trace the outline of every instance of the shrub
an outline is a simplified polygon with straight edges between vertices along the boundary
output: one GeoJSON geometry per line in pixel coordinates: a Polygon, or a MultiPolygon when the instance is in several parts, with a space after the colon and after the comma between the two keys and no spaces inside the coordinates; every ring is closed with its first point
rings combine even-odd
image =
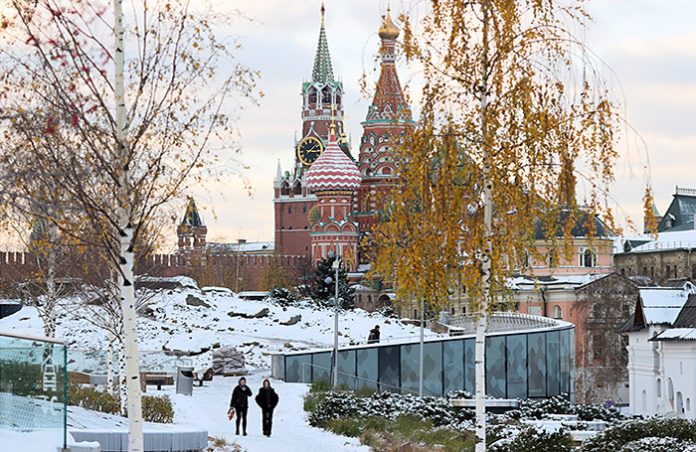
{"type": "Polygon", "coordinates": [[[310,405],[309,421],[311,425],[323,427],[331,420],[349,418],[355,416],[367,417],[374,416],[386,419],[394,419],[403,414],[414,414],[421,420],[425,419],[431,421],[435,427],[448,426],[465,429],[471,428],[472,411],[452,408],[447,399],[439,397],[419,397],[409,394],[400,394],[388,392],[375,393],[362,397],[350,392],[328,392],[323,394],[321,398],[315,398],[310,405]]]}
{"type": "Polygon", "coordinates": [[[570,452],[574,450],[573,442],[569,435],[562,431],[552,432],[541,431],[534,428],[527,428],[511,439],[501,439],[494,443],[488,448],[489,452],[570,452]]]}
{"type": "Polygon", "coordinates": [[[120,403],[117,395],[102,391],[99,391],[89,386],[82,386],[75,384],[70,384],[68,388],[68,400],[69,404],[79,406],[91,410],[114,414],[119,414],[120,410],[120,403]]]}
{"type": "Polygon", "coordinates": [[[165,395],[163,396],[142,396],[142,407],[143,419],[148,422],[165,423],[172,423],[174,418],[174,411],[173,406],[169,397],[165,395]]]}
{"type": "Polygon", "coordinates": [[[683,452],[696,452],[696,443],[683,441],[675,438],[667,437],[661,438],[647,437],[639,440],[633,441],[623,446],[620,452],[672,452],[676,451],[683,452]]]}
{"type": "Polygon", "coordinates": [[[290,290],[284,287],[276,287],[271,290],[269,296],[275,303],[281,306],[288,306],[296,302],[297,298],[295,294],[290,290]]]}
{"type": "MultiPolygon", "coordinates": [[[[583,445],[583,452],[601,452],[609,450],[618,451],[623,451],[622,447],[634,447],[628,445],[633,444],[637,447],[641,446],[640,440],[647,438],[668,438],[672,441],[679,441],[680,446],[678,450],[684,452],[682,445],[692,447],[692,443],[696,443],[696,422],[678,418],[666,419],[655,418],[647,420],[629,421],[610,428],[587,440],[583,445]]],[[[626,449],[638,451],[642,449],[626,449]]]]}
{"type": "Polygon", "coordinates": [[[522,400],[518,410],[514,410],[507,413],[508,417],[515,419],[544,419],[550,414],[563,414],[576,415],[580,421],[601,420],[610,423],[614,423],[625,419],[626,418],[617,407],[606,407],[598,405],[579,405],[573,404],[565,398],[561,396],[555,396],[547,399],[535,400],[522,400]]]}
{"type": "MultiPolygon", "coordinates": [[[[104,391],[99,391],[89,386],[80,386],[75,384],[71,384],[68,389],[68,400],[71,405],[79,406],[90,410],[113,414],[120,414],[120,399],[118,395],[109,393],[104,391]]],[[[151,396],[143,395],[142,400],[142,405],[143,419],[148,422],[165,423],[172,423],[174,416],[173,406],[168,396],[151,396]]]]}

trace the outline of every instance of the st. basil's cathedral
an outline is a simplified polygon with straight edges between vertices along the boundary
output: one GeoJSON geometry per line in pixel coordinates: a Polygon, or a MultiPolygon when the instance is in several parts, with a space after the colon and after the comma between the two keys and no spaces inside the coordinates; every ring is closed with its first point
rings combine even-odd
{"type": "Polygon", "coordinates": [[[360,252],[360,244],[363,237],[370,232],[378,220],[381,203],[395,183],[395,161],[392,148],[414,124],[409,107],[406,103],[395,66],[396,43],[399,33],[388,9],[378,33],[381,40],[381,71],[372,101],[362,125],[363,131],[356,160],[344,127],[344,97],[343,84],[334,77],[324,20],[325,11],[322,5],[322,20],[312,72],[311,80],[302,84],[302,134],[294,149],[294,167],[284,172],[279,163],[274,183],[275,235],[275,252],[284,255],[303,255],[315,262],[327,256],[330,251],[337,252],[349,270],[356,271],[360,263],[366,263],[360,252]]]}
{"type": "MultiPolygon", "coordinates": [[[[192,198],[189,202],[184,217],[177,229],[179,247],[176,255],[162,256],[153,261],[151,266],[160,268],[162,274],[174,274],[178,272],[197,273],[190,270],[218,267],[226,271],[233,268],[234,288],[266,290],[261,274],[273,272],[278,263],[299,276],[333,251],[342,258],[343,265],[353,281],[359,281],[369,265],[369,258],[360,245],[379,220],[382,206],[396,182],[394,147],[415,124],[404,96],[395,66],[397,39],[400,33],[388,10],[379,29],[381,67],[372,102],[362,123],[363,130],[358,149],[353,150],[344,126],[345,95],[343,85],[334,74],[325,25],[325,9],[322,4],[320,31],[310,80],[302,83],[301,134],[292,151],[293,166],[284,171],[279,161],[273,182],[274,198],[275,241],[256,243],[212,243],[206,241],[207,229],[192,198]]],[[[218,285],[227,279],[218,275],[218,285]]]]}

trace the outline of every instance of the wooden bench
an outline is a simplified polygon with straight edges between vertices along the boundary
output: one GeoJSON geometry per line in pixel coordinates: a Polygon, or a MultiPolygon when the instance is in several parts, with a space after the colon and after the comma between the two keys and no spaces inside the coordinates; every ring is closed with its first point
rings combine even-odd
{"type": "Polygon", "coordinates": [[[157,390],[161,390],[162,386],[169,386],[174,385],[174,377],[171,375],[164,372],[147,372],[141,374],[141,380],[144,387],[148,385],[157,385],[157,390]]]}

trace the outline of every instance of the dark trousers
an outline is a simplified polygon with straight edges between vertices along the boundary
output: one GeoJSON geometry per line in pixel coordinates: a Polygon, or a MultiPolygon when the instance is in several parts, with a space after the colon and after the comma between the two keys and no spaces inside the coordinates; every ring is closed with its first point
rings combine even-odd
{"type": "Polygon", "coordinates": [[[243,431],[245,433],[246,433],[247,427],[247,414],[248,408],[235,408],[236,414],[236,433],[238,434],[239,432],[240,422],[242,423],[243,431]]]}
{"type": "Polygon", "coordinates": [[[262,409],[262,420],[263,434],[271,436],[272,423],[273,409],[262,409]]]}

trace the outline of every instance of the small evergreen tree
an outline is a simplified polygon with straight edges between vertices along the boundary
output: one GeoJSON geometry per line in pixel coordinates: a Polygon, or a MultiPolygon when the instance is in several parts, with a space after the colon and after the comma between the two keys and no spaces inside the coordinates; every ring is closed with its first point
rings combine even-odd
{"type": "MultiPolygon", "coordinates": [[[[335,294],[335,282],[336,270],[332,268],[335,258],[328,257],[323,259],[318,263],[313,276],[310,288],[310,297],[317,303],[323,306],[329,306],[335,294]],[[327,284],[327,278],[331,278],[331,282],[327,284]]],[[[347,274],[346,270],[340,266],[338,275],[339,287],[339,298],[340,306],[344,309],[352,309],[354,306],[353,300],[354,290],[348,285],[347,274]]]]}

